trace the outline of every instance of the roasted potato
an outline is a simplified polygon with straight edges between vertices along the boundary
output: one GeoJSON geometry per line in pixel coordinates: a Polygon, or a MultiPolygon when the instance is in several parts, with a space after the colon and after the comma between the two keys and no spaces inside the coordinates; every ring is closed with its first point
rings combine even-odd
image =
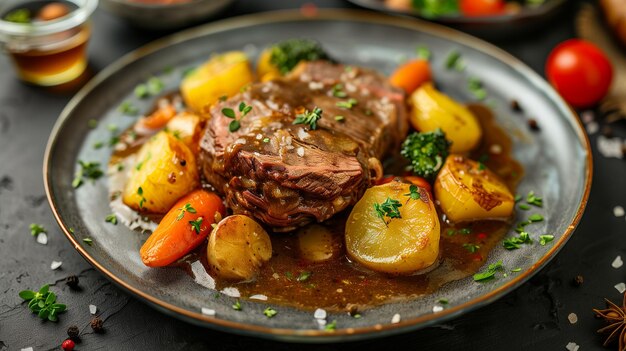
{"type": "Polygon", "coordinates": [[[178,114],[169,121],[166,126],[166,131],[185,143],[194,153],[198,150],[198,145],[201,138],[204,125],[204,120],[197,115],[189,112],[183,112],[178,114]]]}
{"type": "Polygon", "coordinates": [[[327,261],[338,256],[341,250],[341,243],[339,238],[335,237],[327,227],[317,224],[313,224],[302,228],[297,232],[298,244],[300,255],[304,260],[315,263],[327,261]]]}
{"type": "Polygon", "coordinates": [[[447,217],[454,222],[489,219],[507,219],[512,215],[514,207],[514,197],[506,185],[497,175],[478,163],[460,155],[450,155],[436,178],[434,185],[435,198],[439,201],[441,208],[447,217]]]}
{"type": "Polygon", "coordinates": [[[271,63],[271,56],[272,52],[271,48],[266,48],[261,54],[258,61],[257,66],[257,75],[261,81],[265,82],[281,76],[280,70],[276,66],[271,63]]]}
{"type": "Polygon", "coordinates": [[[253,279],[263,264],[270,260],[272,253],[272,247],[269,235],[259,224],[249,217],[242,215],[234,215],[225,218],[216,225],[209,237],[209,242],[207,248],[207,257],[211,268],[216,274],[225,279],[243,281],[253,279]]]}
{"type": "Polygon", "coordinates": [[[470,151],[476,147],[480,142],[482,135],[482,131],[479,122],[469,109],[462,105],[456,102],[448,96],[436,90],[431,82],[427,82],[422,85],[411,95],[409,100],[412,110],[410,116],[410,121],[413,127],[419,131],[424,132],[435,131],[438,127],[445,133],[448,140],[452,142],[451,148],[451,152],[458,153],[465,153],[470,151]]]}
{"type": "Polygon", "coordinates": [[[395,274],[411,274],[433,265],[437,260],[439,253],[440,225],[437,213],[430,193],[425,189],[413,184],[396,181],[369,188],[354,207],[346,223],[345,236],[346,249],[350,258],[362,265],[370,269],[381,272],[395,274]],[[380,216],[380,211],[375,207],[395,201],[399,204],[396,208],[399,212],[400,217],[380,216]],[[411,198],[412,189],[418,193],[418,198],[411,198]]]}
{"type": "Polygon", "coordinates": [[[186,77],[183,80],[180,87],[183,98],[188,107],[195,111],[203,111],[204,108],[213,104],[218,101],[220,97],[225,96],[229,97],[239,92],[241,88],[252,82],[254,78],[253,73],[248,58],[243,52],[237,51],[231,51],[213,57],[186,77]]]}
{"type": "Polygon", "coordinates": [[[131,172],[130,177],[122,194],[122,199],[125,204],[136,210],[154,213],[166,213],[179,198],[199,186],[199,176],[194,155],[184,143],[164,131],[158,133],[142,146],[137,155],[137,161],[131,172]]]}

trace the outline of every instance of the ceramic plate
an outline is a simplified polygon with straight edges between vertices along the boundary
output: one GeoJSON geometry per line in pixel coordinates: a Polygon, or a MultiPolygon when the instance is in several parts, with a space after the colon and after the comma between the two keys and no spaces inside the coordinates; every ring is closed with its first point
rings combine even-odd
{"type": "Polygon", "coordinates": [[[50,136],[44,163],[44,177],[47,195],[57,221],[72,244],[90,263],[110,279],[137,297],[164,312],[197,324],[226,331],[284,340],[319,342],[375,337],[416,329],[451,318],[491,302],[509,292],[527,280],[553,258],[570,237],[583,212],[589,192],[592,171],[591,154],[588,141],[576,115],[547,83],[528,67],[506,53],[477,39],[449,29],[428,23],[353,11],[323,10],[314,19],[291,11],[259,14],[227,20],[192,29],[163,39],[128,54],[104,70],[78,93],[62,112],[50,136]],[[161,77],[169,90],[177,87],[185,70],[196,66],[212,54],[229,50],[244,50],[254,58],[262,48],[277,41],[295,37],[316,38],[338,61],[375,68],[388,75],[402,58],[414,55],[417,45],[427,45],[433,53],[432,66],[439,88],[461,101],[472,101],[473,97],[467,88],[467,79],[471,76],[482,80],[489,96],[486,102],[492,106],[499,122],[514,138],[514,156],[525,167],[526,173],[518,192],[524,194],[532,189],[543,195],[545,220],[534,227],[536,233],[553,233],[555,240],[545,246],[536,245],[524,250],[507,251],[499,246],[489,254],[488,264],[502,260],[506,267],[520,267],[523,271],[482,284],[474,282],[471,277],[445,285],[437,294],[405,302],[388,304],[363,312],[363,318],[355,319],[344,313],[329,316],[329,320],[337,320],[336,332],[321,331],[311,312],[277,305],[272,307],[280,313],[268,320],[261,312],[269,305],[260,301],[242,301],[245,313],[232,310],[235,299],[205,288],[207,276],[200,268],[190,276],[175,268],[149,269],[142,264],[138,251],[146,236],[120,225],[114,226],[103,221],[109,213],[107,177],[73,190],[71,185],[79,159],[107,164],[111,151],[107,148],[93,149],[92,144],[110,138],[109,123],[124,128],[135,121],[117,110],[124,100],[132,101],[145,112],[151,101],[137,100],[133,94],[134,87],[154,75],[161,77]],[[512,112],[508,105],[515,98],[525,109],[525,114],[539,119],[541,132],[530,132],[525,117],[512,112]],[[458,51],[467,65],[463,72],[445,69],[444,60],[452,50],[458,51]],[[450,301],[444,310],[433,313],[433,305],[443,295],[450,301]],[[202,315],[201,308],[215,309],[215,316],[202,315]],[[88,128],[91,118],[99,121],[98,128],[88,128]],[[390,323],[395,314],[402,315],[399,323],[390,323]],[[89,246],[82,240],[88,236],[94,241],[89,246]]]}

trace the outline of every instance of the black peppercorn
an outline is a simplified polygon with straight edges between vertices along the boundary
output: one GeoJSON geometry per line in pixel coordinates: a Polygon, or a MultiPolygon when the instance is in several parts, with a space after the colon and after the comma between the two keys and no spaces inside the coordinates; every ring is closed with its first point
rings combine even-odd
{"type": "Polygon", "coordinates": [[[66,283],[70,288],[74,289],[78,288],[79,280],[78,276],[74,275],[73,275],[66,277],[66,283]]]}
{"type": "Polygon", "coordinates": [[[103,323],[102,319],[98,318],[99,317],[94,317],[91,321],[90,325],[94,332],[99,333],[100,333],[104,330],[103,323]]]}
{"type": "Polygon", "coordinates": [[[538,131],[540,129],[537,121],[535,120],[537,119],[530,118],[527,123],[528,123],[529,128],[534,131],[538,131]]]}
{"type": "Polygon", "coordinates": [[[71,339],[75,339],[78,338],[80,331],[78,327],[79,326],[73,325],[67,329],[67,333],[68,335],[71,339]]]}
{"type": "Polygon", "coordinates": [[[516,112],[521,112],[523,111],[518,101],[514,99],[515,100],[511,100],[510,105],[511,109],[516,112]]]}
{"type": "Polygon", "coordinates": [[[582,285],[584,281],[582,276],[580,275],[578,275],[574,278],[573,283],[576,286],[580,286],[582,285]]]}

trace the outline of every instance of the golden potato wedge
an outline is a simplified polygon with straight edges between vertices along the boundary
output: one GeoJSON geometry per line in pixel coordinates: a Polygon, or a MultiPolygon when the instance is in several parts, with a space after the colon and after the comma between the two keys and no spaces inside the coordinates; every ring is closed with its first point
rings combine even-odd
{"type": "Polygon", "coordinates": [[[506,185],[497,175],[478,163],[463,156],[451,154],[447,159],[437,177],[434,184],[435,197],[440,204],[442,210],[451,221],[456,222],[489,219],[507,219],[512,215],[514,208],[514,197],[506,185]]]}
{"type": "Polygon", "coordinates": [[[201,112],[205,106],[209,106],[218,101],[220,97],[225,96],[229,97],[234,95],[239,92],[241,88],[251,83],[254,79],[253,73],[248,59],[244,52],[237,51],[226,52],[213,57],[186,77],[183,80],[180,87],[183,98],[188,107],[195,111],[201,112]]]}
{"type": "Polygon", "coordinates": [[[369,188],[354,207],[346,223],[345,237],[346,249],[350,258],[362,265],[370,269],[381,272],[395,274],[411,274],[433,265],[437,260],[439,254],[440,224],[433,200],[427,190],[418,186],[401,182],[395,180],[389,183],[369,188]],[[391,218],[387,216],[380,217],[375,205],[383,205],[396,200],[401,206],[397,207],[400,217],[391,218]],[[420,195],[415,199],[410,197],[411,187],[420,195]]]}
{"type": "Polygon", "coordinates": [[[272,256],[272,247],[269,235],[258,223],[249,217],[242,215],[232,215],[220,221],[210,234],[207,249],[208,262],[215,273],[225,279],[241,281],[253,279],[263,264],[270,260],[272,256]]]}
{"type": "Polygon", "coordinates": [[[131,172],[129,180],[126,185],[122,194],[122,199],[125,204],[136,210],[154,213],[166,213],[179,198],[199,186],[199,176],[194,155],[184,143],[164,131],[158,133],[142,146],[137,155],[137,161],[131,172]]]}
{"type": "Polygon", "coordinates": [[[257,66],[257,75],[263,82],[277,78],[281,76],[280,70],[275,66],[271,62],[272,48],[266,48],[261,54],[258,61],[257,66]]]}
{"type": "Polygon", "coordinates": [[[413,127],[419,131],[426,132],[433,131],[438,128],[444,131],[448,140],[452,142],[451,148],[451,152],[456,153],[465,153],[470,151],[479,145],[482,135],[481,127],[477,119],[469,109],[453,100],[448,96],[435,89],[431,82],[427,82],[418,88],[410,97],[409,103],[412,108],[410,115],[410,121],[413,127]]]}
{"type": "Polygon", "coordinates": [[[169,121],[166,126],[166,131],[185,143],[194,153],[198,148],[199,143],[204,125],[204,120],[195,114],[186,111],[178,114],[169,121]]]}
{"type": "Polygon", "coordinates": [[[338,256],[341,251],[341,244],[340,239],[335,236],[327,227],[317,224],[313,224],[302,228],[297,232],[298,244],[300,255],[304,260],[315,263],[327,261],[338,256]]]}

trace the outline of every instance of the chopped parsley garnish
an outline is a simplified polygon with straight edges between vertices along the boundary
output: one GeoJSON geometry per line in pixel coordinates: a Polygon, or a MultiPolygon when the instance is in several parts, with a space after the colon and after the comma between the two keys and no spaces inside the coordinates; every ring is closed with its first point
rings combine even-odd
{"type": "Polygon", "coordinates": [[[185,78],[192,74],[196,71],[197,67],[190,67],[183,70],[182,73],[183,78],[185,78]]]}
{"type": "Polygon", "coordinates": [[[139,109],[131,102],[129,101],[125,101],[119,106],[118,110],[124,114],[126,115],[133,116],[137,115],[139,113],[139,109]]]}
{"type": "Polygon", "coordinates": [[[271,140],[267,137],[263,139],[264,144],[265,143],[267,143],[271,140]]]}
{"type": "Polygon", "coordinates": [[[529,206],[525,204],[520,204],[518,207],[522,210],[526,211],[529,210],[530,210],[530,206],[529,206]]]}
{"type": "Polygon", "coordinates": [[[95,150],[102,148],[104,146],[104,142],[100,141],[96,142],[92,145],[94,149],[97,149],[95,150]]]}
{"type": "Polygon", "coordinates": [[[487,96],[487,92],[483,86],[483,83],[477,78],[473,77],[468,80],[468,87],[469,91],[473,94],[476,99],[480,100],[484,100],[487,96]]]}
{"type": "Polygon", "coordinates": [[[547,234],[545,235],[540,235],[539,238],[540,239],[539,241],[540,245],[544,246],[548,243],[554,240],[554,236],[552,235],[547,234]]]}
{"type": "Polygon", "coordinates": [[[332,94],[334,97],[343,98],[347,97],[347,93],[344,91],[343,90],[343,84],[339,83],[337,84],[335,84],[332,88],[332,94]]]}
{"type": "Polygon", "coordinates": [[[134,95],[138,98],[145,98],[149,97],[148,89],[146,85],[144,84],[140,84],[136,86],[134,90],[134,95]]]}
{"type": "Polygon", "coordinates": [[[480,248],[480,246],[475,244],[469,243],[464,243],[463,246],[465,249],[471,253],[476,253],[480,248]]]}
{"type": "Polygon", "coordinates": [[[502,269],[503,268],[502,264],[502,260],[497,262],[488,266],[489,267],[485,271],[474,274],[473,279],[477,282],[483,282],[491,280],[494,278],[497,271],[502,269]]]}
{"type": "Polygon", "coordinates": [[[40,224],[32,223],[30,225],[30,231],[32,236],[36,236],[41,233],[47,233],[46,229],[41,225],[40,224]]]}
{"type": "Polygon", "coordinates": [[[240,311],[242,310],[242,308],[241,304],[239,300],[237,300],[232,306],[233,310],[240,311]]]}
{"type": "Polygon", "coordinates": [[[451,228],[447,230],[447,234],[448,236],[452,236],[456,234],[456,230],[451,228]]]}
{"type": "Polygon", "coordinates": [[[519,268],[515,268],[510,270],[512,271],[510,272],[519,272],[523,269],[519,268]]]}
{"type": "Polygon", "coordinates": [[[518,249],[520,248],[522,244],[531,244],[532,240],[528,232],[522,231],[519,235],[518,237],[508,238],[503,241],[503,245],[506,250],[513,250],[518,249]]]}
{"type": "Polygon", "coordinates": [[[148,93],[151,95],[155,95],[160,94],[164,87],[164,84],[160,78],[156,77],[152,77],[146,82],[148,93]]]}
{"type": "Polygon", "coordinates": [[[328,331],[335,331],[337,327],[337,323],[336,320],[333,320],[333,321],[327,324],[326,323],[325,330],[328,331]]]}
{"type": "Polygon", "coordinates": [[[394,218],[401,218],[401,215],[399,209],[402,205],[398,200],[392,199],[388,197],[382,204],[376,203],[373,206],[376,213],[379,218],[386,224],[389,222],[385,220],[385,216],[390,220],[394,218]]]}
{"type": "Polygon", "coordinates": [[[266,317],[271,318],[275,316],[278,312],[272,308],[271,307],[267,307],[263,312],[263,313],[266,317]]]}
{"type": "Polygon", "coordinates": [[[460,234],[467,235],[471,234],[472,232],[471,228],[463,228],[458,231],[460,234]]]}
{"type": "Polygon", "coordinates": [[[99,178],[104,174],[100,167],[100,163],[96,162],[87,162],[79,160],[80,169],[76,173],[74,179],[72,183],[73,188],[78,188],[83,184],[85,179],[90,179],[94,181],[99,178]]]}
{"type": "Polygon", "coordinates": [[[118,130],[118,126],[114,124],[108,124],[107,127],[108,130],[112,132],[114,132],[118,130]]]}
{"type": "Polygon", "coordinates": [[[110,224],[117,225],[118,221],[118,219],[116,215],[115,214],[111,214],[105,217],[105,222],[112,223],[110,224]]]}
{"type": "Polygon", "coordinates": [[[307,280],[311,277],[312,273],[313,272],[308,271],[304,271],[300,273],[296,280],[299,282],[303,282],[307,280]]]}
{"type": "Polygon", "coordinates": [[[445,63],[446,68],[449,69],[453,69],[458,71],[462,71],[464,69],[464,65],[461,58],[461,54],[457,51],[455,50],[451,52],[450,52],[447,57],[445,63]]]}
{"type": "Polygon", "coordinates": [[[544,220],[544,217],[542,215],[538,214],[533,214],[528,217],[529,221],[534,222],[540,222],[544,220]]]}
{"type": "Polygon", "coordinates": [[[538,207],[542,207],[543,205],[543,199],[540,197],[535,195],[534,191],[530,191],[527,195],[526,202],[531,205],[537,206],[538,207]]]}
{"type": "Polygon", "coordinates": [[[338,115],[334,117],[335,120],[339,122],[341,122],[345,121],[345,117],[341,115],[338,115]]]}
{"type": "Polygon", "coordinates": [[[25,290],[19,292],[19,296],[24,300],[29,302],[28,307],[32,312],[37,314],[39,318],[55,322],[59,321],[57,315],[64,312],[66,309],[66,305],[57,303],[55,294],[49,290],[49,286],[47,283],[37,291],[25,290]]]}
{"type": "Polygon", "coordinates": [[[522,198],[522,196],[518,194],[516,194],[514,198],[514,200],[516,203],[519,202],[522,198]]]}
{"type": "Polygon", "coordinates": [[[235,111],[231,108],[223,108],[221,112],[224,116],[228,118],[233,119],[229,124],[229,132],[235,132],[240,129],[241,126],[240,121],[252,110],[252,106],[248,105],[244,102],[241,102],[238,107],[239,112],[240,116],[237,120],[235,111]]]}
{"type": "Polygon", "coordinates": [[[9,22],[27,24],[25,23],[30,23],[32,19],[31,17],[31,13],[28,9],[22,8],[21,9],[17,9],[10,12],[4,16],[4,20],[9,22]]]}
{"type": "Polygon", "coordinates": [[[286,271],[288,272],[285,272],[285,276],[288,280],[292,280],[293,279],[293,275],[290,271],[286,271]]]}
{"type": "Polygon", "coordinates": [[[149,152],[145,159],[139,162],[135,167],[137,171],[140,171],[144,164],[145,163],[151,159],[151,153],[149,152]]]}
{"type": "Polygon", "coordinates": [[[93,245],[93,241],[92,239],[87,237],[88,238],[84,238],[81,240],[87,244],[87,245],[91,246],[93,245]]]}
{"type": "Polygon", "coordinates": [[[228,96],[224,95],[220,96],[218,100],[221,102],[223,102],[227,100],[228,96]]]}
{"type": "Polygon", "coordinates": [[[346,101],[340,101],[336,103],[336,106],[341,108],[348,109],[352,109],[356,104],[357,106],[358,102],[356,99],[352,98],[351,98],[346,101]]]}
{"type": "Polygon", "coordinates": [[[90,119],[89,121],[88,119],[88,127],[92,129],[95,129],[98,125],[98,120],[94,119],[90,119]]]}
{"type": "Polygon", "coordinates": [[[138,187],[137,192],[137,193],[140,197],[139,205],[140,209],[142,209],[145,207],[143,206],[146,200],[146,199],[143,195],[143,191],[142,187],[138,187]]]}
{"type": "Polygon", "coordinates": [[[421,45],[423,46],[418,46],[416,49],[417,58],[419,59],[423,59],[424,60],[429,61],[432,55],[432,54],[428,47],[421,45]]]}
{"type": "Polygon", "coordinates": [[[294,125],[299,124],[308,124],[312,130],[317,129],[317,121],[322,118],[323,111],[319,107],[315,107],[312,111],[306,110],[301,114],[296,115],[296,118],[293,123],[294,125]]]}
{"type": "Polygon", "coordinates": [[[420,195],[419,189],[416,185],[412,184],[409,188],[409,193],[405,194],[404,195],[404,196],[408,196],[413,200],[419,200],[421,197],[421,193],[420,195]]]}
{"type": "Polygon", "coordinates": [[[186,203],[184,206],[178,209],[180,212],[176,219],[178,221],[180,221],[184,216],[186,212],[192,213],[193,214],[197,213],[196,209],[192,207],[190,203],[186,203]]]}
{"type": "Polygon", "coordinates": [[[203,217],[199,217],[195,220],[191,221],[189,221],[189,223],[194,231],[197,233],[195,234],[199,234],[201,230],[201,226],[203,221],[203,217]]]}
{"type": "Polygon", "coordinates": [[[439,303],[443,305],[445,305],[449,303],[448,299],[442,298],[438,300],[438,304],[439,303]]]}

